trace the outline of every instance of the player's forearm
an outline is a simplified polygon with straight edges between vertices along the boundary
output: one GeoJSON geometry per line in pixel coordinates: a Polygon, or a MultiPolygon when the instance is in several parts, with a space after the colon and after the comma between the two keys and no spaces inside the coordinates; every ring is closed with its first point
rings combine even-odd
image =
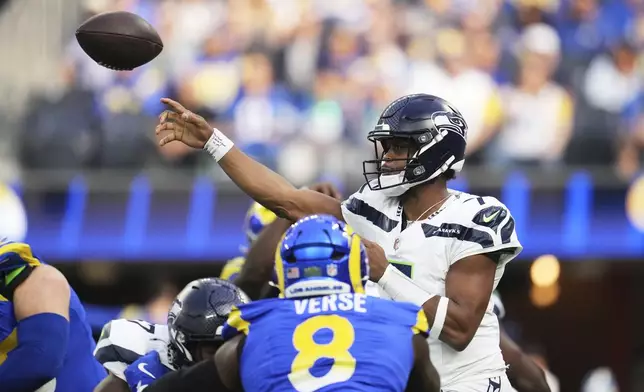
{"type": "Polygon", "coordinates": [[[435,296],[430,299],[422,306],[429,322],[431,335],[436,337],[457,351],[463,351],[470,343],[480,323],[475,321],[476,315],[468,308],[461,306],[456,302],[445,297],[435,296]],[[439,310],[439,305],[442,300],[443,306],[439,310]],[[437,318],[444,320],[437,323],[437,318]],[[442,323],[442,328],[439,327],[442,323]],[[446,313],[444,309],[446,306],[446,313]]]}
{"type": "Polygon", "coordinates": [[[169,372],[146,388],[146,392],[174,392],[176,391],[211,392],[215,391],[220,392],[231,392],[222,382],[217,368],[214,359],[208,359],[200,362],[192,366],[169,372]]]}
{"type": "Polygon", "coordinates": [[[101,381],[101,383],[95,387],[93,392],[130,392],[128,384],[124,381],[110,373],[106,378],[101,381]]]}
{"type": "Polygon", "coordinates": [[[502,326],[500,329],[500,346],[503,357],[508,366],[507,375],[513,387],[519,392],[551,392],[547,383],[544,372],[534,361],[530,359],[505,331],[502,326]]]}
{"type": "Polygon", "coordinates": [[[64,362],[69,332],[69,322],[62,316],[50,313],[40,313],[19,321],[17,328],[18,342],[18,347],[11,351],[0,368],[1,389],[19,392],[36,390],[57,376],[64,362]]]}
{"type": "Polygon", "coordinates": [[[381,288],[395,301],[410,302],[422,307],[427,317],[430,328],[430,336],[441,340],[456,350],[461,351],[465,349],[473,337],[480,323],[482,314],[479,319],[475,312],[446,297],[431,293],[403,274],[395,266],[389,265],[378,283],[381,288]]]}
{"type": "Polygon", "coordinates": [[[522,355],[519,361],[511,362],[507,372],[508,377],[510,380],[513,387],[519,392],[551,392],[546,380],[544,371],[526,355],[522,355]]]}
{"type": "Polygon", "coordinates": [[[295,216],[295,203],[298,190],[284,178],[270,169],[249,157],[236,147],[233,147],[219,162],[220,166],[236,185],[252,198],[281,217],[296,221],[299,217],[295,216]]]}

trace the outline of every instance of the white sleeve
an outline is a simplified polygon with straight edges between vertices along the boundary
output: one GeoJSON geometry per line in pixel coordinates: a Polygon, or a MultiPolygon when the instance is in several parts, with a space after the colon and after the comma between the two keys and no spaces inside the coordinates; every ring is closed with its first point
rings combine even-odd
{"type": "Polygon", "coordinates": [[[154,337],[155,325],[139,320],[135,320],[117,319],[110,322],[104,326],[100,337],[94,352],[94,356],[98,362],[102,364],[104,368],[115,376],[125,381],[124,371],[128,365],[134,362],[149,352],[148,342],[154,337]]]}
{"type": "Polygon", "coordinates": [[[492,197],[484,197],[484,204],[473,202],[463,204],[463,212],[461,221],[452,228],[458,232],[458,239],[452,243],[449,256],[450,265],[466,257],[479,254],[483,254],[502,251],[499,260],[499,267],[515,258],[523,249],[517,237],[514,220],[508,209],[499,201],[492,197]]]}
{"type": "Polygon", "coordinates": [[[505,309],[501,299],[499,295],[495,290],[492,294],[493,310],[494,312],[497,316],[499,320],[503,319],[505,316],[505,309]]]}
{"type": "Polygon", "coordinates": [[[366,183],[360,189],[343,202],[341,206],[343,217],[346,223],[358,233],[361,237],[374,241],[382,233],[389,233],[400,223],[399,219],[388,215],[384,212],[391,210],[392,203],[398,204],[396,198],[387,198],[383,194],[371,190],[366,183]]]}

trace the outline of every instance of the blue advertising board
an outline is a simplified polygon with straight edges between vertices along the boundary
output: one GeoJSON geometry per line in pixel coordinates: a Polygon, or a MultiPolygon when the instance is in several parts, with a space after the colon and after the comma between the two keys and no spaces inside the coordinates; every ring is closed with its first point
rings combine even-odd
{"type": "MultiPolygon", "coordinates": [[[[59,261],[98,260],[131,261],[219,261],[238,256],[245,241],[242,226],[244,215],[251,201],[238,190],[219,189],[209,177],[196,177],[188,188],[169,191],[156,191],[145,174],[134,177],[125,191],[95,192],[81,174],[73,178],[64,190],[57,192],[22,189],[21,193],[27,209],[29,224],[27,240],[44,258],[59,261]]],[[[514,216],[519,237],[525,248],[521,258],[530,260],[542,254],[553,254],[565,260],[581,260],[589,258],[604,258],[644,260],[644,234],[628,221],[625,209],[627,186],[604,188],[594,186],[593,177],[585,172],[572,173],[562,186],[551,188],[535,188],[527,176],[520,172],[514,172],[505,178],[504,184],[496,189],[479,191],[464,180],[457,180],[453,185],[457,189],[498,197],[507,205],[514,216]]]]}

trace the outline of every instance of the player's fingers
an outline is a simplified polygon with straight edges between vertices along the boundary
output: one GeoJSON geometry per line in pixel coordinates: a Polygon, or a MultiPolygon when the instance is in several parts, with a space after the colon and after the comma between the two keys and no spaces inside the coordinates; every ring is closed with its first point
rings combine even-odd
{"type": "Polygon", "coordinates": [[[175,132],[171,132],[160,140],[159,142],[159,146],[163,146],[173,141],[177,140],[177,137],[175,132]]]}
{"type": "Polygon", "coordinates": [[[368,248],[372,246],[373,244],[372,242],[362,237],[361,238],[361,242],[362,242],[364,246],[368,248]]]}
{"type": "Polygon", "coordinates": [[[170,122],[178,122],[182,121],[182,115],[174,112],[172,111],[166,111],[166,112],[161,122],[163,123],[170,122]]]}
{"type": "Polygon", "coordinates": [[[180,103],[173,100],[169,98],[163,98],[162,97],[161,102],[169,106],[175,110],[176,112],[181,113],[187,112],[187,109],[180,104],[180,103]]]}
{"type": "Polygon", "coordinates": [[[327,187],[327,194],[336,199],[341,199],[342,196],[338,189],[332,184],[328,184],[327,187]]]}
{"type": "Polygon", "coordinates": [[[157,125],[157,126],[155,130],[155,134],[158,135],[163,132],[166,131],[173,131],[179,128],[177,128],[177,124],[173,122],[167,122],[157,125]]]}
{"type": "Polygon", "coordinates": [[[207,125],[207,122],[200,116],[192,112],[188,111],[186,113],[181,114],[181,119],[186,122],[197,126],[200,127],[207,125]]]}

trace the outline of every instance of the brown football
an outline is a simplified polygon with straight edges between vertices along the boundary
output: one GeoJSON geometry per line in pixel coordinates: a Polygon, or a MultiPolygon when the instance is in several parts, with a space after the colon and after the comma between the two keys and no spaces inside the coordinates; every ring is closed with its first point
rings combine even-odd
{"type": "Polygon", "coordinates": [[[76,31],[76,38],[80,46],[89,57],[99,64],[110,69],[119,70],[131,70],[149,62],[158,56],[163,48],[163,43],[156,30],[145,20],[139,16],[128,12],[119,11],[115,12],[108,12],[96,15],[84,22],[76,31]]]}

